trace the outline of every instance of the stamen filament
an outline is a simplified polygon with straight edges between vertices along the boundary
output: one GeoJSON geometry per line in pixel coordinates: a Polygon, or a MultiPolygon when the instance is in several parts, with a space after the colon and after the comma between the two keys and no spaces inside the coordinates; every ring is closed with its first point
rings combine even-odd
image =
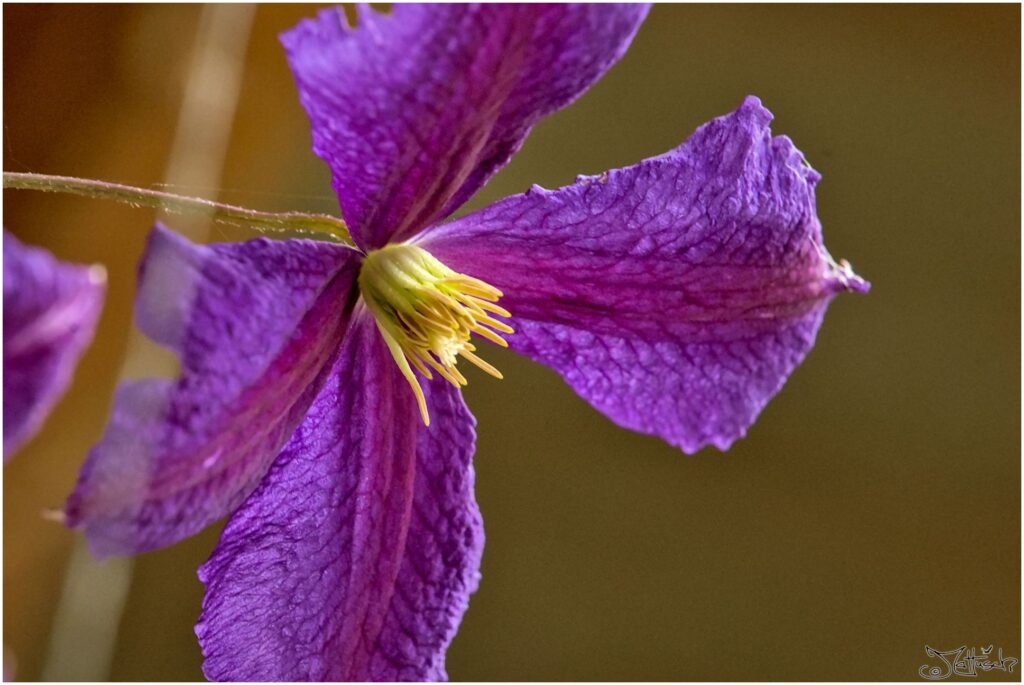
{"type": "Polygon", "coordinates": [[[390,336],[378,320],[378,330],[381,332],[382,336],[402,374],[410,384],[414,392],[421,415],[423,421],[426,426],[430,426],[429,413],[423,392],[410,367],[406,357],[397,341],[390,336]]]}
{"type": "Polygon", "coordinates": [[[496,330],[509,334],[513,334],[514,330],[509,326],[488,316],[478,317],[478,321],[487,325],[496,330]]]}
{"type": "Polygon", "coordinates": [[[467,349],[463,349],[458,353],[462,356],[482,370],[498,379],[503,379],[503,375],[494,367],[477,356],[467,349]]]}
{"type": "Polygon", "coordinates": [[[490,302],[477,300],[475,303],[479,308],[506,318],[511,317],[511,313],[505,309],[497,305],[490,302]]]}
{"type": "Polygon", "coordinates": [[[478,325],[471,329],[473,332],[502,347],[508,348],[508,342],[489,329],[478,325]]]}

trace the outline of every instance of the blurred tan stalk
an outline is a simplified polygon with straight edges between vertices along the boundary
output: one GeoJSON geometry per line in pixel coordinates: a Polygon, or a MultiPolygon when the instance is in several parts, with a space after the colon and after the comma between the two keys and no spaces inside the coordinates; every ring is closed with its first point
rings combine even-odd
{"type": "MultiPolygon", "coordinates": [[[[215,188],[220,180],[236,108],[255,8],[252,4],[203,5],[165,179],[170,187],[186,185],[197,188],[215,188]]],[[[90,556],[82,536],[76,536],[54,622],[43,674],[44,681],[108,681],[122,611],[132,578],[133,558],[112,558],[99,563],[90,556]]],[[[176,360],[132,329],[120,375],[124,378],[173,375],[177,369],[176,360]]],[[[174,228],[194,241],[201,242],[208,236],[210,221],[206,217],[175,217],[174,228]]]]}

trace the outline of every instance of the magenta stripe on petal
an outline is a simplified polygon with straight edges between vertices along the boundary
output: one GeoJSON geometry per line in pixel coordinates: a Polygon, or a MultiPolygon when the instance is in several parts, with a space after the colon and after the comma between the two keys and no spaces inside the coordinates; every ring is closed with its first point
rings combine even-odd
{"type": "Polygon", "coordinates": [[[350,28],[340,7],[324,10],[316,20],[306,20],[282,36],[303,104],[312,123],[314,151],[329,164],[344,216],[356,241],[367,249],[406,238],[456,209],[513,156],[536,121],[574,101],[622,56],[646,14],[647,5],[552,4],[402,5],[385,15],[363,8],[357,29],[350,28]]]}
{"type": "Polygon", "coordinates": [[[368,666],[367,678],[377,681],[446,681],[445,654],[480,580],[479,570],[484,541],[482,520],[474,496],[474,474],[472,460],[475,444],[474,420],[463,400],[461,392],[439,377],[424,385],[431,418],[430,430],[417,423],[417,461],[413,503],[403,559],[396,582],[396,588],[368,666]]]}
{"type": "Polygon", "coordinates": [[[91,340],[102,309],[105,287],[105,274],[101,267],[63,263],[43,249],[25,246],[5,230],[3,234],[3,411],[4,459],[8,459],[20,446],[37,432],[52,408],[70,383],[76,363],[91,340]]]}
{"type": "Polygon", "coordinates": [[[501,303],[513,313],[511,347],[558,370],[576,391],[620,425],[659,436],[691,453],[710,443],[724,449],[741,436],[811,347],[827,302],[833,294],[846,289],[866,290],[867,284],[827,255],[815,209],[814,188],[819,178],[787,138],[770,136],[771,114],[752,96],[733,113],[704,125],[679,149],[631,167],[577,180],[575,185],[553,191],[537,188],[435,229],[419,239],[419,243],[453,268],[485,280],[505,292],[501,303]]]}
{"type": "Polygon", "coordinates": [[[313,400],[345,330],[354,299],[354,285],[359,253],[330,243],[303,240],[273,241],[262,239],[244,243],[197,246],[158,226],[153,232],[141,265],[135,316],[144,333],[180,354],[182,371],[178,380],[150,380],[126,383],[118,390],[108,430],[91,452],[65,508],[69,525],[84,528],[92,550],[99,555],[129,553],[165,546],[194,533],[232,510],[252,491],[313,400]]]}
{"type": "Polygon", "coordinates": [[[230,520],[211,559],[199,571],[207,590],[197,631],[205,659],[204,672],[213,680],[416,680],[444,678],[444,652],[476,587],[482,532],[472,490],[473,421],[456,389],[434,385],[427,388],[433,421],[429,430],[423,426],[407,383],[396,368],[371,318],[363,312],[352,326],[331,373],[306,418],[281,453],[260,486],[230,520]]]}

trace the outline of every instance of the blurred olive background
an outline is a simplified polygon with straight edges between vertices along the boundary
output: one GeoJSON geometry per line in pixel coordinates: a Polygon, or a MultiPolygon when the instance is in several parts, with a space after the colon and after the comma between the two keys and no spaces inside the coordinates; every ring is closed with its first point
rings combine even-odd
{"type": "MultiPolygon", "coordinates": [[[[518,157],[471,203],[473,208],[536,183],[549,187],[665,152],[705,121],[731,110],[750,92],[775,113],[774,131],[790,135],[824,177],[817,200],[828,247],[874,283],[869,297],[841,296],[833,304],[810,356],[744,439],[725,455],[709,449],[689,458],[658,440],[620,430],[574,395],[553,372],[510,354],[487,350],[507,378],[499,383],[475,373],[466,395],[480,423],[476,462],[478,495],[488,531],[482,583],[448,656],[452,679],[916,679],[925,646],[993,645],[1020,658],[1020,9],[1016,6],[655,6],[625,58],[577,104],[539,124],[518,157]]],[[[201,7],[193,6],[4,6],[4,169],[85,176],[147,186],[163,181],[201,7]]],[[[83,455],[102,432],[129,335],[135,265],[154,212],[70,197],[5,190],[3,223],[26,241],[47,246],[62,258],[107,265],[110,290],[98,337],[45,429],[4,471],[4,643],[16,656],[19,679],[40,678],[73,535],[39,516],[69,493],[83,455]]],[[[309,129],[276,36],[316,8],[268,5],[256,11],[223,177],[216,186],[178,190],[263,209],[336,212],[327,169],[310,151],[309,129]]],[[[113,679],[200,679],[200,655],[192,629],[203,593],[194,572],[217,541],[213,528],[178,546],[138,557],[110,674],[113,679]]],[[[243,239],[246,233],[215,228],[212,239],[243,239]]]]}

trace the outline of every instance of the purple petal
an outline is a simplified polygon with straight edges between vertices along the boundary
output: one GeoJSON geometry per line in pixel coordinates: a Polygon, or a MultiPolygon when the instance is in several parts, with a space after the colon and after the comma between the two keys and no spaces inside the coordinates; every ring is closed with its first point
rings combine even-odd
{"type": "Polygon", "coordinates": [[[473,497],[473,420],[457,391],[446,384],[426,384],[433,425],[424,428],[407,383],[397,370],[371,318],[363,313],[351,328],[330,377],[311,408],[309,416],[292,437],[257,490],[231,518],[213,555],[198,573],[207,590],[197,631],[204,656],[204,673],[213,680],[443,680],[444,654],[476,586],[483,539],[479,513],[473,497]]]}
{"type": "Polygon", "coordinates": [[[61,263],[46,250],[25,246],[5,230],[3,236],[3,432],[5,461],[26,441],[36,433],[54,405],[70,383],[76,363],[92,339],[103,304],[105,273],[101,267],[61,263]]]}
{"type": "Polygon", "coordinates": [[[453,5],[396,5],[389,17],[366,9],[360,15],[358,29],[349,28],[339,7],[323,11],[316,20],[305,20],[282,37],[298,86],[300,98],[312,122],[314,151],[329,164],[344,216],[356,241],[367,249],[406,238],[456,209],[513,156],[536,121],[574,101],[623,54],[647,12],[646,5],[533,5],[495,4],[479,6],[453,5]]]}
{"type": "Polygon", "coordinates": [[[752,96],[734,113],[706,124],[677,150],[626,169],[579,179],[575,185],[555,191],[537,188],[437,229],[423,237],[420,244],[455,269],[490,282],[506,293],[501,303],[514,314],[512,347],[558,370],[577,392],[620,425],[659,436],[690,453],[710,443],[726,450],[747,428],[810,349],[830,296],[845,289],[866,290],[868,284],[833,262],[823,247],[813,192],[819,178],[786,137],[770,137],[771,114],[752,96]]]}
{"type": "Polygon", "coordinates": [[[354,299],[354,281],[359,261],[355,251],[325,242],[256,240],[244,243],[198,246],[158,226],[152,233],[140,269],[136,311],[137,324],[149,336],[180,354],[182,371],[178,380],[150,380],[126,383],[118,389],[110,423],[100,443],[93,448],[65,508],[69,526],[83,527],[96,555],[128,553],[165,546],[194,533],[232,510],[253,490],[314,399],[345,330],[354,299]]]}

